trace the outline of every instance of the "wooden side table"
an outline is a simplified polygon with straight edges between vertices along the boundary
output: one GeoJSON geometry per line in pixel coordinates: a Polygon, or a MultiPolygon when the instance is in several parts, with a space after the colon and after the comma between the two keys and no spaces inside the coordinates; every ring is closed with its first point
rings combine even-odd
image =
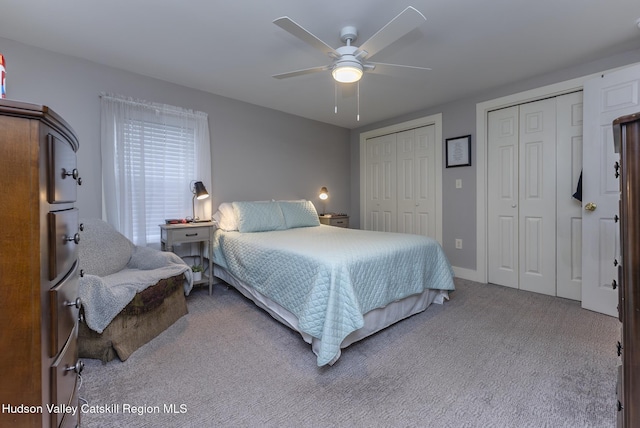
{"type": "Polygon", "coordinates": [[[201,280],[192,282],[194,285],[203,284],[208,284],[210,296],[212,294],[213,278],[212,256],[213,252],[213,240],[214,222],[199,222],[197,223],[164,224],[160,225],[161,231],[161,250],[174,252],[173,251],[175,245],[185,243],[199,243],[200,264],[204,266],[204,250],[203,245],[206,244],[209,252],[208,257],[208,267],[203,274],[201,280]]]}

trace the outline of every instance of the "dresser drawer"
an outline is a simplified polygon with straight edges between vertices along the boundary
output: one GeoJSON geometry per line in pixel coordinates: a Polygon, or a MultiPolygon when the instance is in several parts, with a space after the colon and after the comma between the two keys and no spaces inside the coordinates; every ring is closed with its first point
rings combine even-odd
{"type": "Polygon", "coordinates": [[[67,274],[77,259],[78,252],[79,234],[79,213],[77,208],[67,210],[47,213],[48,218],[49,260],[49,279],[54,280],[63,275],[67,274]]]}
{"type": "Polygon", "coordinates": [[[70,335],[78,320],[81,303],[79,297],[78,263],[75,263],[70,273],[57,285],[49,290],[50,302],[50,357],[57,355],[60,349],[70,335]]]}
{"type": "MultiPolygon", "coordinates": [[[[78,405],[77,395],[78,396],[77,388],[78,374],[82,369],[82,363],[77,356],[77,328],[74,328],[59,357],[55,360],[50,369],[51,385],[51,404],[59,406],[59,408],[78,405]]],[[[78,412],[74,415],[70,414],[51,412],[51,426],[56,427],[61,426],[64,418],[64,426],[76,426],[75,421],[77,421],[79,416],[78,412]]]]}
{"type": "Polygon", "coordinates": [[[47,199],[50,204],[61,203],[67,203],[76,201],[77,193],[77,185],[81,183],[77,166],[76,154],[70,143],[53,135],[49,134],[47,137],[48,143],[48,167],[47,190],[47,199]]]}

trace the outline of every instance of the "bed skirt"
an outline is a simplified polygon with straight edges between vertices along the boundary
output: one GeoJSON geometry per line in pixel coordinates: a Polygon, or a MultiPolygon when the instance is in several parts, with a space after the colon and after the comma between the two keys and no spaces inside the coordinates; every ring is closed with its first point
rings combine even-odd
{"type": "MultiPolygon", "coordinates": [[[[423,293],[410,296],[398,301],[393,302],[382,308],[376,308],[364,314],[364,326],[350,333],[342,342],[339,348],[343,349],[354,343],[367,337],[393,324],[411,316],[424,311],[433,303],[441,304],[450,297],[447,290],[427,289],[423,293]]],[[[298,327],[297,317],[277,303],[242,282],[225,269],[214,264],[214,275],[231,285],[278,321],[300,334],[305,342],[311,345],[313,353],[317,355],[321,340],[302,331],[298,327]]],[[[340,358],[340,353],[327,364],[332,365],[340,358]]]]}
{"type": "Polygon", "coordinates": [[[78,351],[79,357],[84,358],[98,359],[107,362],[113,360],[116,356],[122,361],[126,361],[133,352],[156,337],[188,312],[183,287],[184,275],[178,275],[161,281],[137,294],[134,298],[112,321],[101,334],[92,330],[83,322],[79,323],[78,351]]]}

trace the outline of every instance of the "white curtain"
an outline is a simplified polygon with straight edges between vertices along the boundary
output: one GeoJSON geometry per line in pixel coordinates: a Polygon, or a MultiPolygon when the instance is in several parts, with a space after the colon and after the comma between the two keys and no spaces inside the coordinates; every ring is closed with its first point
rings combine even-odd
{"type": "MultiPolygon", "coordinates": [[[[186,218],[192,216],[192,183],[201,180],[209,192],[211,191],[211,167],[209,131],[207,114],[168,105],[147,102],[117,95],[102,93],[101,98],[101,144],[103,191],[103,214],[105,220],[139,246],[159,242],[159,226],[166,218],[186,218]]],[[[211,198],[196,201],[196,215],[202,219],[211,219],[211,198]]]]}

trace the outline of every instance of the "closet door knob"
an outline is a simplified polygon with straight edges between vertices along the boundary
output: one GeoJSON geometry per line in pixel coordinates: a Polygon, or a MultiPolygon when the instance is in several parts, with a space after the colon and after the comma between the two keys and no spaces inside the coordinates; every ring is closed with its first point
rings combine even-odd
{"type": "Polygon", "coordinates": [[[597,204],[592,202],[588,202],[585,206],[585,210],[590,211],[595,211],[597,207],[597,204]]]}

